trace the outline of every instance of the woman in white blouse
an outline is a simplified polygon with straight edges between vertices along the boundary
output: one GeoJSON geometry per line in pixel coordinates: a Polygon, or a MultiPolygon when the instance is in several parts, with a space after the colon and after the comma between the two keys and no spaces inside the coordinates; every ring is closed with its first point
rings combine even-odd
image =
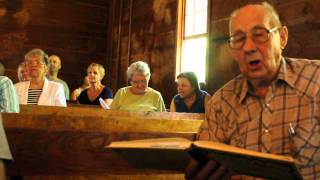
{"type": "Polygon", "coordinates": [[[16,83],[15,86],[19,99],[19,103],[22,104],[44,105],[51,106],[66,106],[66,99],[64,93],[63,85],[57,82],[50,81],[46,79],[46,75],[48,68],[49,61],[48,60],[48,56],[43,50],[39,49],[31,49],[25,56],[25,61],[30,78],[30,81],[27,81],[16,83]]]}

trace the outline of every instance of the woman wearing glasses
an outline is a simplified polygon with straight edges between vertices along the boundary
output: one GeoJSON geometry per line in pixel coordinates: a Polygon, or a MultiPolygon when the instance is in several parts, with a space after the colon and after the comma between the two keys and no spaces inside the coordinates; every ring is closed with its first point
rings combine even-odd
{"type": "Polygon", "coordinates": [[[64,93],[63,85],[59,83],[47,80],[46,78],[46,74],[48,70],[48,65],[49,63],[47,54],[43,50],[39,49],[31,49],[25,56],[25,61],[27,69],[29,73],[29,81],[20,82],[15,84],[16,91],[19,98],[19,103],[22,104],[40,105],[55,106],[66,106],[66,99],[64,93]]]}
{"type": "Polygon", "coordinates": [[[127,71],[127,77],[131,85],[132,86],[125,87],[118,90],[113,101],[111,105],[111,109],[123,110],[132,111],[166,111],[164,102],[160,92],[159,92],[147,86],[151,75],[149,67],[146,63],[141,61],[136,62],[131,64],[127,71]]]}

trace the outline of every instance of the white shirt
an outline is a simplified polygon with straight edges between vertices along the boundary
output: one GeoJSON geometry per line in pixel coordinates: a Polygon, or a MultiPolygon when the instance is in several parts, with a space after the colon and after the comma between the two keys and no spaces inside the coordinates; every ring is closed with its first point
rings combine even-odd
{"type": "MultiPolygon", "coordinates": [[[[38,101],[38,105],[55,106],[61,106],[66,107],[66,100],[64,92],[64,88],[62,84],[45,79],[43,89],[38,101]]],[[[19,103],[22,104],[27,104],[28,96],[28,90],[30,86],[30,81],[23,81],[25,82],[20,82],[15,84],[15,88],[19,99],[19,103]]]]}

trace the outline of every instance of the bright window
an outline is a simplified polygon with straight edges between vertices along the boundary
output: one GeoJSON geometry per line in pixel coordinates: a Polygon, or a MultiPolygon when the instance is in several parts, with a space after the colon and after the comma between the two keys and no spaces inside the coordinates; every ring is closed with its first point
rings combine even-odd
{"type": "Polygon", "coordinates": [[[206,62],[207,36],[207,14],[208,0],[179,0],[179,13],[178,34],[178,42],[177,55],[176,74],[186,71],[191,71],[195,72],[198,78],[199,82],[205,82],[206,62]]]}

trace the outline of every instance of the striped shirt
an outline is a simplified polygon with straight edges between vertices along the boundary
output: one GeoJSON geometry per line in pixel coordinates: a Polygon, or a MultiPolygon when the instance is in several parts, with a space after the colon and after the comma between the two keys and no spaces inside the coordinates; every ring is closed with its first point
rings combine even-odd
{"type": "Polygon", "coordinates": [[[19,104],[18,97],[17,97],[15,89],[11,80],[8,78],[4,76],[0,76],[0,112],[19,112],[19,104]]]}
{"type": "MultiPolygon", "coordinates": [[[[304,179],[320,179],[320,136],[319,131],[320,109],[320,61],[314,61],[302,59],[296,59],[282,58],[280,68],[277,77],[273,82],[265,98],[254,96],[248,85],[247,80],[244,76],[240,75],[228,83],[222,88],[216,92],[209,102],[209,106],[207,116],[207,121],[204,122],[199,133],[199,139],[218,141],[246,149],[275,154],[291,156],[295,158],[299,169],[304,179]],[[295,130],[295,134],[289,133],[290,127],[295,130]]],[[[249,177],[241,177],[244,179],[252,179],[249,177]]]]}
{"type": "Polygon", "coordinates": [[[28,99],[27,104],[36,105],[38,104],[38,101],[41,94],[42,93],[42,89],[28,89],[28,99]]]}

